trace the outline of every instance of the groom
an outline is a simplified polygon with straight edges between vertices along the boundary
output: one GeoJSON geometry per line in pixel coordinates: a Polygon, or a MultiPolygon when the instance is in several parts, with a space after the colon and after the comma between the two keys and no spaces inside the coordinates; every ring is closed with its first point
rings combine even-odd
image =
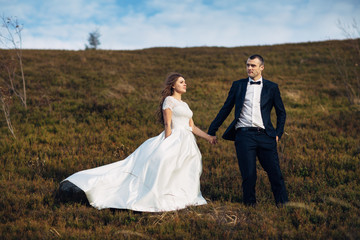
{"type": "Polygon", "coordinates": [[[243,200],[246,205],[256,205],[255,189],[256,179],[256,157],[258,157],[260,163],[267,173],[271,184],[271,188],[274,195],[276,204],[283,204],[288,202],[288,198],[282,174],[280,169],[277,148],[277,143],[283,134],[286,115],[285,109],[280,94],[278,85],[268,80],[262,78],[262,72],[264,69],[264,60],[262,56],[258,55],[251,55],[247,61],[246,66],[248,78],[234,81],[224,104],[218,114],[209,127],[208,134],[214,136],[220,126],[228,116],[235,105],[235,118],[225,132],[223,136],[224,139],[235,141],[235,144],[239,167],[242,175],[243,200]],[[276,130],[272,125],[270,117],[270,113],[274,106],[277,118],[276,130]]]}

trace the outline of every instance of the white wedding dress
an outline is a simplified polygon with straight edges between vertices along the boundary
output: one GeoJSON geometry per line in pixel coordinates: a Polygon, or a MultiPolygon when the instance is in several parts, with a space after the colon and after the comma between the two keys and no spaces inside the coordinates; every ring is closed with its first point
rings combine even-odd
{"type": "Polygon", "coordinates": [[[191,205],[201,205],[206,204],[206,200],[202,196],[200,189],[200,177],[202,170],[201,154],[199,150],[189,122],[193,114],[188,105],[184,102],[168,96],[163,103],[163,110],[168,108],[172,110],[172,132],[170,136],[165,139],[165,133],[163,132],[159,135],[147,140],[130,155],[126,159],[99,167],[78,172],[63,181],[69,181],[84,191],[89,202],[92,206],[98,209],[110,208],[125,209],[147,212],[154,212],[171,211],[185,208],[191,205]]]}

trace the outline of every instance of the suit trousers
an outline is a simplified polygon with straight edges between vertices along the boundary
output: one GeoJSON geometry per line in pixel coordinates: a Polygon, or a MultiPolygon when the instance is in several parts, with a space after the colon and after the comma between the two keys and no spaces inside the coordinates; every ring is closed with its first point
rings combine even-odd
{"type": "Polygon", "coordinates": [[[256,157],[258,157],[260,164],[267,173],[276,204],[282,204],[288,202],[288,197],[283,177],[280,169],[278,156],[276,139],[267,135],[264,131],[240,131],[239,128],[236,132],[235,144],[239,167],[242,177],[243,200],[245,205],[252,205],[256,204],[255,187],[257,177],[256,170],[256,157]]]}

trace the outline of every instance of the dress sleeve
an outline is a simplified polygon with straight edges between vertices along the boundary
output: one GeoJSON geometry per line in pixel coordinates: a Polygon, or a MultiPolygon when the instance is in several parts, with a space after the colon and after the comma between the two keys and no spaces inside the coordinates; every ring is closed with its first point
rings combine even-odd
{"type": "Polygon", "coordinates": [[[173,98],[169,96],[167,97],[166,97],[163,103],[162,108],[164,110],[169,108],[172,111],[175,106],[175,102],[173,98]]]}

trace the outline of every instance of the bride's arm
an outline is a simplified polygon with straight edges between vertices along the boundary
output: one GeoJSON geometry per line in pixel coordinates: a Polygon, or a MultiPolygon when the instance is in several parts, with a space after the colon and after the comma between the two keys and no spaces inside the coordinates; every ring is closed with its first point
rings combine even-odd
{"type": "Polygon", "coordinates": [[[196,135],[203,138],[208,141],[208,142],[212,144],[216,144],[217,142],[216,137],[214,136],[212,136],[206,133],[200,129],[196,126],[195,125],[193,119],[190,119],[190,124],[189,122],[191,129],[192,127],[192,132],[196,135]]]}
{"type": "Polygon", "coordinates": [[[166,108],[168,109],[163,110],[163,115],[165,130],[165,138],[166,138],[171,135],[172,131],[171,130],[171,126],[172,110],[171,112],[170,108],[166,108]]]}

